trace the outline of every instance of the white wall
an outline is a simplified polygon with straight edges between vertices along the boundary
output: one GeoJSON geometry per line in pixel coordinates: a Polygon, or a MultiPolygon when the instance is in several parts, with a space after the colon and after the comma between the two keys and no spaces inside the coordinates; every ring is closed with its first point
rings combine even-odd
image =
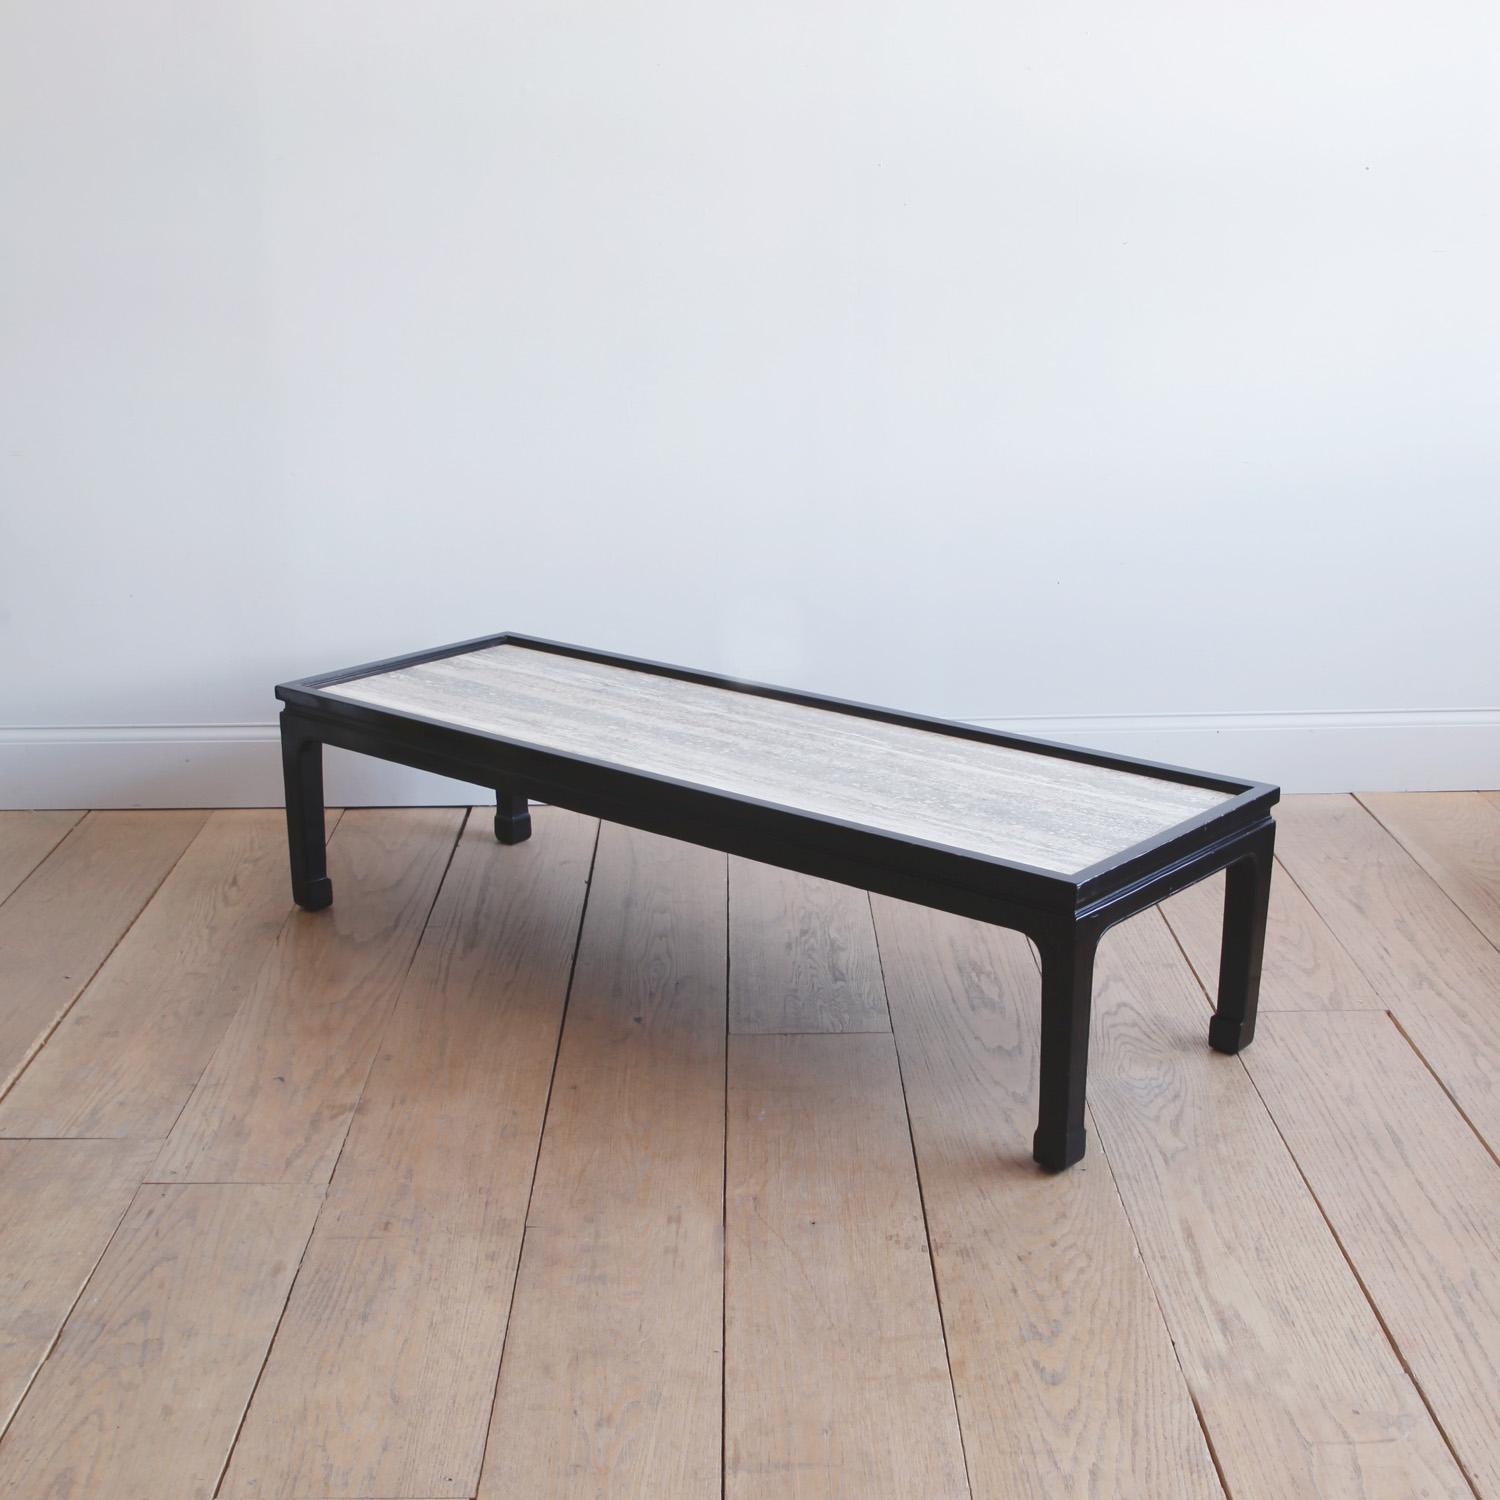
{"type": "MultiPolygon", "coordinates": [[[[1500,21],[1490,0],[1238,4],[943,0],[327,3],[8,0],[0,9],[0,663],[0,799],[10,804],[275,800],[271,685],[279,679],[506,626],[1282,780],[1290,787],[1500,785],[1500,295],[1500,21]]],[[[402,771],[334,772],[332,798],[451,795],[402,771]]]]}

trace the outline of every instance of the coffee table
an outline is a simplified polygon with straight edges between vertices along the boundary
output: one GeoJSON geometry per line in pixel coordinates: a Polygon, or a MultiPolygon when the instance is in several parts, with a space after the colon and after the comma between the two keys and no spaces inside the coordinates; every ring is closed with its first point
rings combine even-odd
{"type": "Polygon", "coordinates": [[[1217,1008],[1208,1028],[1212,1047],[1233,1054],[1253,1038],[1272,866],[1274,785],[1168,766],[505,632],[278,685],[293,895],[298,906],[317,911],[333,899],[325,861],[322,746],[332,745],[497,789],[496,836],[509,845],[530,835],[529,798],[1021,931],[1037,944],[1042,974],[1040,1105],[1032,1156],[1045,1168],[1058,1171],[1083,1157],[1086,1141],[1084,1109],[1093,965],[1096,943],[1111,925],[1222,869],[1227,871],[1217,1008]]]}

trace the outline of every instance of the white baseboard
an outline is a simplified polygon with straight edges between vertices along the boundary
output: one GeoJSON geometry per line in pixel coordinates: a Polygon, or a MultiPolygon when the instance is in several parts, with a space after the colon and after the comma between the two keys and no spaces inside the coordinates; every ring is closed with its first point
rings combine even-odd
{"type": "MultiPolygon", "coordinates": [[[[0,729],[0,806],[13,808],[240,807],[280,806],[283,795],[277,725],[273,723],[228,725],[108,726],[0,729]]],[[[325,753],[325,796],[330,806],[448,805],[489,800],[494,792],[333,748],[325,753]]]]}
{"type": "MultiPolygon", "coordinates": [[[[1368,790],[1441,790],[1500,787],[1500,709],[1357,712],[1011,718],[986,717],[976,723],[1151,759],[1276,782],[1289,792],[1368,790]]],[[[274,806],[282,800],[276,724],[0,728],[0,808],[274,806]]],[[[491,791],[335,750],[328,752],[325,780],[329,805],[431,805],[486,801],[491,791]]]]}
{"type": "Polygon", "coordinates": [[[1500,708],[1374,712],[1256,712],[1219,714],[1110,716],[975,720],[985,725],[1139,757],[1276,783],[1287,793],[1312,792],[1493,789],[1500,786],[1500,708]]]}

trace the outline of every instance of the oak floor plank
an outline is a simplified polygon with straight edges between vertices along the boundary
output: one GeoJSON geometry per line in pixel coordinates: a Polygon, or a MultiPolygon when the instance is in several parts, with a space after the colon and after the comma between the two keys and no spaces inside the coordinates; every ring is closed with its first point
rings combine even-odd
{"type": "Polygon", "coordinates": [[[81,811],[8,811],[0,811],[0,904],[47,858],[84,815],[81,811]]]}
{"type": "Polygon", "coordinates": [[[726,1005],[726,863],[724,855],[605,823],[600,841],[540,1156],[480,1488],[484,1497],[547,1496],[551,1500],[706,1497],[720,1494],[723,1282],[723,1185],[726,1005]]]}
{"type": "Polygon", "coordinates": [[[1451,1105],[1439,1085],[1387,1015],[1302,1016],[1280,1018],[1246,1054],[1248,1067],[1341,1244],[1463,1466],[1481,1495],[1500,1495],[1500,1167],[1451,1105]]]}
{"type": "Polygon", "coordinates": [[[533,838],[512,848],[498,848],[486,817],[470,818],[392,1017],[221,1491],[225,1497],[354,1496],[409,1497],[470,1496],[477,1484],[529,1194],[597,827],[595,823],[559,809],[536,808],[533,838]]]}
{"type": "Polygon", "coordinates": [[[0,1137],[120,1137],[161,1141],[166,1136],[273,945],[289,911],[284,815],[279,810],[214,812],[132,926],[0,1106],[0,1137]]]}
{"type": "Polygon", "coordinates": [[[860,1500],[968,1500],[969,1492],[894,1044],[889,1034],[732,1037],[730,1041],[725,1264],[725,1493],[729,1500],[800,1500],[812,1496],[860,1500]]]}
{"type": "Polygon", "coordinates": [[[313,1224],[322,1190],[301,1186],[148,1186],[141,1188],[0,1444],[0,1495],[26,1500],[161,1500],[204,1500],[212,1494],[313,1224]]]}
{"type": "Polygon", "coordinates": [[[139,1186],[155,1151],[149,1142],[36,1140],[0,1142],[0,1434],[6,1425],[139,1186]]]}
{"type": "Polygon", "coordinates": [[[1492,1150],[1500,1151],[1500,969],[1500,952],[1378,821],[1351,796],[1312,796],[1290,799],[1279,815],[1278,843],[1287,867],[1365,974],[1411,1040],[1492,1150]]]}
{"type": "MultiPolygon", "coordinates": [[[[312,1185],[151,1186],[152,1139],[0,1140],[0,1432],[0,1498],[209,1496],[226,1459],[229,1500],[456,1500],[460,1496],[718,1495],[880,1496],[892,1472],[915,1500],[948,1493],[948,1469],[923,1477],[914,1444],[949,1451],[920,1374],[904,1411],[877,1353],[925,1371],[932,1356],[909,1277],[921,1250],[881,1032],[726,1037],[725,967],[750,969],[722,856],[607,827],[560,1053],[557,974],[582,892],[572,814],[537,808],[532,842],[499,850],[483,817],[465,832],[430,919],[397,942],[430,837],[396,825],[450,814],[364,813],[359,857],[332,841],[337,907],[260,935],[250,887],[286,908],[280,814],[215,814],[112,935],[93,934],[71,903],[117,912],[96,823],[163,814],[89,814],[0,906],[0,971],[46,987],[93,943],[104,961],[0,1105],[0,1130],[95,1136],[151,1124],[153,1059],[184,1095],[197,1025],[228,1041],[258,1005],[261,1031],[202,1155],[234,1173],[311,1175],[312,1185]],[[314,1163],[339,1160],[320,1215],[314,1163]],[[863,1421],[878,1454],[838,1443],[863,1421]],[[364,1089],[337,1082],[363,1047],[364,1089]],[[473,1470],[502,1365],[482,1475],[473,1470]],[[758,1313],[735,1300],[756,1273],[758,1313]]],[[[1113,932],[1100,954],[1088,1159],[1059,1178],[1037,1173],[1027,1155],[1035,1108],[1037,974],[1023,938],[878,897],[874,909],[973,1497],[1139,1500],[1220,1494],[1192,1394],[1232,1495],[1374,1500],[1499,1493],[1500,1169],[1448,1096],[1482,1129],[1500,1059],[1500,957],[1475,924],[1493,794],[1434,802],[1397,798],[1387,824],[1348,798],[1286,799],[1259,1039],[1239,1060],[1207,1050],[1208,1005],[1171,933],[1211,985],[1219,941],[1216,892],[1195,915],[1180,899],[1113,932]]],[[[821,920],[858,922],[840,901],[821,920]]]]}
{"type": "MultiPolygon", "coordinates": [[[[1383,1010],[1384,1004],[1356,963],[1332,935],[1310,901],[1279,863],[1273,875],[1259,1006],[1264,1013],[1282,1010],[1383,1010]]],[[[1170,898],[1161,909],[1209,996],[1216,994],[1223,920],[1224,875],[1219,874],[1170,898]]]]}
{"type": "Polygon", "coordinates": [[[1028,1155],[1037,1106],[1039,979],[1027,942],[1018,934],[878,896],[874,909],[926,1211],[970,1476],[977,1498],[1045,1495],[1063,1500],[1204,1500],[1221,1495],[1213,1464],[1105,1157],[1097,1145],[1083,1162],[1057,1177],[1038,1172],[1028,1155]]]}
{"type": "Polygon", "coordinates": [[[1361,794],[1359,800],[1493,943],[1500,947],[1500,805],[1483,794],[1471,792],[1361,794]]]}
{"type": "Polygon", "coordinates": [[[464,818],[456,808],[396,809],[346,811],[328,854],[337,899],[328,911],[291,915],[168,1137],[151,1174],[154,1181],[327,1183],[464,818]]]}
{"type": "Polygon", "coordinates": [[[890,1031],[868,898],[864,891],[733,856],[729,863],[730,954],[729,977],[731,1034],[890,1031]]]}
{"type": "MultiPolygon", "coordinates": [[[[1091,1110],[1230,1495],[1236,1500],[1272,1500],[1304,1495],[1326,1500],[1411,1500],[1415,1497],[1469,1496],[1470,1490],[1386,1337],[1240,1060],[1213,1053],[1206,1044],[1208,1008],[1164,921],[1154,910],[1114,929],[1101,944],[1096,985],[1091,1110]]],[[[1269,1016],[1267,1032],[1284,1018],[1269,1016]]]]}
{"type": "Polygon", "coordinates": [[[208,818],[202,811],[90,812],[0,908],[0,989],[6,1000],[0,1011],[0,1094],[10,1085],[82,990],[208,818]]]}

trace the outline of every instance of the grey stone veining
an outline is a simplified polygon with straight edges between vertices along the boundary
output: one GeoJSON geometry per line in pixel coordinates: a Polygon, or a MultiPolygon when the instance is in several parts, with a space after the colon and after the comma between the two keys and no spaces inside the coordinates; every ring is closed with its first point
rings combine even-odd
{"type": "Polygon", "coordinates": [[[1070,874],[1229,799],[1227,793],[780,701],[506,643],[326,688],[348,700],[401,711],[940,844],[1070,874]]]}

